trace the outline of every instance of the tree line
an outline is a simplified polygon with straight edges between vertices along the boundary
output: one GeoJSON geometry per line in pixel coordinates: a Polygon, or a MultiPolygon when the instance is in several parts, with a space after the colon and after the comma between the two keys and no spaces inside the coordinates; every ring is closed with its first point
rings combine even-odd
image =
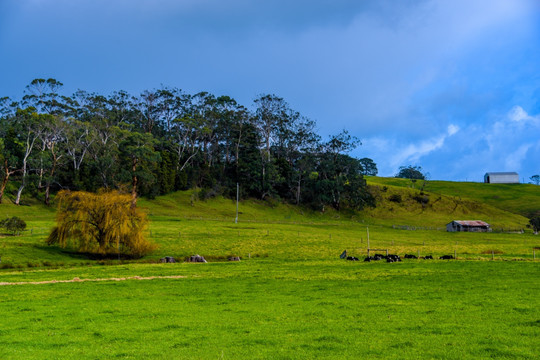
{"type": "Polygon", "coordinates": [[[369,158],[357,159],[348,155],[361,142],[345,130],[324,140],[316,132],[316,123],[292,109],[284,99],[272,94],[258,95],[250,109],[228,96],[216,96],[207,92],[190,94],[176,88],[162,87],[133,96],[125,91],[116,91],[108,96],[79,90],[70,96],[60,94],[63,84],[55,79],[35,79],[27,86],[21,99],[15,100],[5,97],[0,99],[0,177],[0,203],[8,186],[12,182],[14,202],[19,205],[23,192],[41,198],[48,205],[51,201],[51,195],[62,189],[96,192],[100,189],[118,189],[131,194],[133,208],[139,196],[153,197],[179,190],[198,188],[202,198],[217,195],[235,197],[238,182],[242,198],[250,197],[262,199],[273,198],[322,210],[326,207],[359,209],[374,203],[362,175],[377,175],[377,165],[369,158]]]}

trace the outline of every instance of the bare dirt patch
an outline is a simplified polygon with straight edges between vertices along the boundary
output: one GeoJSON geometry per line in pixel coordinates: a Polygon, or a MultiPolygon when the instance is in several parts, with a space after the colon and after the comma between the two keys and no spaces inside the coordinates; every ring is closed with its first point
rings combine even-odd
{"type": "Polygon", "coordinates": [[[187,276],[179,275],[174,275],[170,276],[151,276],[147,277],[135,276],[129,277],[107,278],[81,279],[77,277],[67,280],[49,280],[41,281],[19,282],[0,282],[0,286],[17,285],[37,285],[57,283],[64,283],[87,282],[117,281],[140,280],[168,279],[175,279],[184,278],[187,276]]]}

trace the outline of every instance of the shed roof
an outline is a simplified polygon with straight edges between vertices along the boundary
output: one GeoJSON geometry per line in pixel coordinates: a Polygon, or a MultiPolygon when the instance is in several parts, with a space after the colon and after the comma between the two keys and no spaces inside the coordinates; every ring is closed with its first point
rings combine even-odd
{"type": "Polygon", "coordinates": [[[477,220],[454,220],[453,222],[457,223],[463,226],[490,226],[489,224],[483,221],[477,220]]]}
{"type": "Polygon", "coordinates": [[[487,172],[486,175],[491,175],[489,176],[494,175],[518,175],[518,173],[516,172],[487,172]]]}

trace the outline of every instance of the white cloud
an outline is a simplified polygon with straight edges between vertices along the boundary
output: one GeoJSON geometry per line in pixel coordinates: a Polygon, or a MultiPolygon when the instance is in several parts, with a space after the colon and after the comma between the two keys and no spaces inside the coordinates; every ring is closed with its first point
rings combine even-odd
{"type": "Polygon", "coordinates": [[[396,139],[390,139],[378,137],[369,138],[363,141],[364,145],[362,151],[368,150],[369,155],[378,163],[381,176],[391,176],[399,166],[410,164],[416,164],[420,159],[429,155],[443,148],[446,140],[459,132],[460,128],[454,124],[450,124],[447,128],[446,133],[442,134],[414,143],[402,143],[396,139]]]}
{"type": "Polygon", "coordinates": [[[507,155],[504,162],[505,170],[509,170],[513,169],[513,170],[517,171],[521,170],[523,162],[526,158],[528,150],[532,147],[533,144],[525,144],[520,146],[513,152],[507,155]]]}
{"type": "Polygon", "coordinates": [[[516,105],[509,111],[508,116],[509,119],[514,122],[531,122],[536,123],[540,121],[540,115],[534,116],[529,115],[521,106],[517,105],[516,105]]]}
{"type": "Polygon", "coordinates": [[[448,127],[448,136],[451,136],[455,134],[460,130],[459,126],[452,124],[451,123],[448,127]]]}

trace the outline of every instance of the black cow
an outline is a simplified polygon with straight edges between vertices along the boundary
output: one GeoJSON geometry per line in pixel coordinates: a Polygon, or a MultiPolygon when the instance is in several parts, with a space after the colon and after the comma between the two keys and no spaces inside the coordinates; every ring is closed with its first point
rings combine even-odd
{"type": "Polygon", "coordinates": [[[400,262],[401,260],[401,258],[397,255],[389,254],[386,258],[387,262],[400,262]]]}
{"type": "Polygon", "coordinates": [[[381,254],[376,254],[373,256],[373,260],[379,260],[386,259],[386,256],[381,254]]]}
{"type": "Polygon", "coordinates": [[[431,255],[426,255],[428,256],[425,256],[422,258],[426,260],[433,259],[433,256],[431,255]]]}
{"type": "Polygon", "coordinates": [[[444,255],[439,258],[439,259],[444,260],[448,260],[453,259],[455,258],[451,255],[444,255]]]}
{"type": "Polygon", "coordinates": [[[358,261],[360,260],[356,257],[351,256],[347,256],[346,260],[354,261],[358,261]]]}
{"type": "Polygon", "coordinates": [[[412,254],[405,254],[404,257],[406,259],[417,259],[417,256],[412,254]]]}
{"type": "Polygon", "coordinates": [[[374,257],[370,256],[367,256],[364,260],[364,262],[370,262],[375,260],[374,257]]]}

